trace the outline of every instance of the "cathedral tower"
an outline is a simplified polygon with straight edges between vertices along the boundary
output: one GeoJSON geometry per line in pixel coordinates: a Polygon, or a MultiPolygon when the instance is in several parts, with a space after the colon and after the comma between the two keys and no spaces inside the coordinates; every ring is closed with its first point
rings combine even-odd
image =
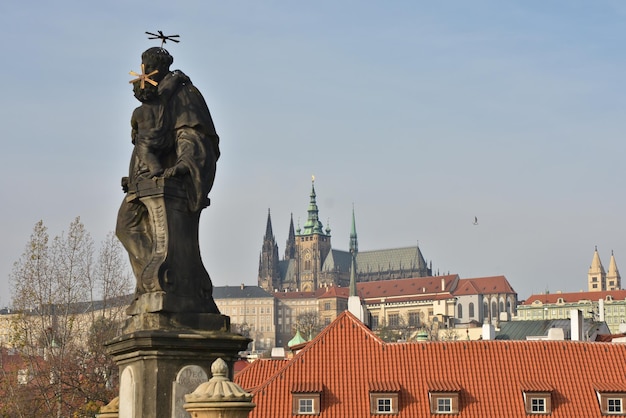
{"type": "Polygon", "coordinates": [[[619,271],[616,264],[614,255],[612,250],[611,257],[608,272],[606,276],[606,290],[617,290],[621,289],[621,279],[619,271]]]}
{"type": "Polygon", "coordinates": [[[270,211],[268,209],[268,215],[265,234],[259,261],[259,267],[258,280],[259,286],[271,294],[276,289],[280,289],[281,286],[280,279],[278,248],[273,234],[270,211]]]}
{"type": "Polygon", "coordinates": [[[602,264],[596,246],[594,253],[591,265],[588,272],[588,291],[602,291],[606,290],[606,274],[604,268],[602,264]]]}
{"type": "Polygon", "coordinates": [[[323,226],[319,218],[319,211],[316,202],[316,196],[313,176],[308,213],[308,217],[303,229],[298,228],[296,232],[296,242],[298,287],[300,291],[315,291],[318,286],[318,279],[325,259],[331,249],[331,244],[330,229],[328,228],[324,231],[323,226]]]}

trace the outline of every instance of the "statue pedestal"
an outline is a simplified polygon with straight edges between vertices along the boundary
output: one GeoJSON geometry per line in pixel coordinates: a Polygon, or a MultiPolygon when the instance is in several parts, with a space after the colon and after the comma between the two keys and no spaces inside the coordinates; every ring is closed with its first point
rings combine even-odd
{"type": "MultiPolygon", "coordinates": [[[[119,418],[151,417],[156,418],[188,418],[189,414],[183,408],[185,395],[191,393],[201,384],[211,377],[211,364],[220,357],[225,360],[232,375],[234,361],[238,358],[238,352],[246,349],[249,339],[237,334],[230,333],[228,329],[202,330],[171,328],[171,324],[175,322],[175,318],[168,318],[163,315],[144,316],[148,328],[152,329],[136,330],[116,338],[106,344],[107,350],[119,367],[120,373],[119,418]],[[155,329],[168,324],[168,329],[155,329]]],[[[213,324],[224,324],[224,316],[214,314],[213,324]]],[[[210,322],[207,317],[202,320],[210,322]]]]}
{"type": "Polygon", "coordinates": [[[189,414],[184,410],[185,396],[211,377],[211,364],[220,357],[224,360],[231,372],[239,351],[245,350],[250,339],[230,332],[230,318],[220,314],[212,296],[211,280],[201,260],[198,242],[198,227],[200,212],[190,210],[184,182],[176,178],[142,179],[128,186],[128,194],[118,217],[118,236],[129,252],[137,284],[136,297],[126,311],[129,316],[122,329],[123,334],[106,344],[107,352],[112,356],[120,371],[119,418],[189,418],[189,414]]]}

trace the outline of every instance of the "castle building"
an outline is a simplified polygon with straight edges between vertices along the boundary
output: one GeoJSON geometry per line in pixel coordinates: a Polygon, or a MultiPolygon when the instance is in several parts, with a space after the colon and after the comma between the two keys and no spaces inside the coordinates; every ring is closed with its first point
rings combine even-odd
{"type": "Polygon", "coordinates": [[[330,227],[325,228],[319,218],[319,211],[316,200],[315,184],[313,180],[310,196],[307,219],[303,227],[294,229],[293,216],[290,221],[288,237],[283,260],[279,260],[278,249],[272,227],[271,215],[268,210],[267,225],[260,256],[258,282],[259,286],[269,292],[286,291],[310,292],[320,288],[334,286],[349,287],[351,270],[356,268],[355,281],[360,282],[432,276],[432,267],[428,266],[418,246],[392,249],[359,252],[354,213],[353,210],[349,252],[332,248],[330,227]]]}
{"type": "Polygon", "coordinates": [[[591,265],[588,272],[588,291],[592,292],[599,291],[608,291],[621,289],[621,277],[618,270],[613,252],[611,254],[608,273],[606,273],[601,261],[596,246],[591,265]]]}

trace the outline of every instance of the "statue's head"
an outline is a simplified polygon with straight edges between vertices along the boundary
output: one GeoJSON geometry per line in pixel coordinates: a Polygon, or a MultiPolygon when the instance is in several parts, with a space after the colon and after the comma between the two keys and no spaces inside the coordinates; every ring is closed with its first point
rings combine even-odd
{"type": "Polygon", "coordinates": [[[145,66],[145,72],[149,73],[155,70],[159,71],[156,75],[152,77],[157,82],[163,79],[168,72],[170,67],[173,62],[173,58],[168,51],[160,47],[151,47],[142,54],[142,62],[145,66]]]}
{"type": "MultiPolygon", "coordinates": [[[[147,75],[155,70],[159,70],[156,74],[151,76],[150,78],[158,83],[162,81],[165,76],[169,73],[169,68],[173,62],[173,58],[165,48],[153,47],[145,51],[142,55],[142,64],[144,64],[144,71],[147,75]]],[[[143,89],[140,82],[133,85],[134,96],[141,102],[148,102],[157,99],[158,95],[158,87],[152,85],[148,83],[144,83],[143,89]]]]}

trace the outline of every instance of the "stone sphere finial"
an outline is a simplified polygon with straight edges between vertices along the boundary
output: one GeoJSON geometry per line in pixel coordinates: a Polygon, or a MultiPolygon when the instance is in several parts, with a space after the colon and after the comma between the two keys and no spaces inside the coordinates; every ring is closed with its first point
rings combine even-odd
{"type": "Polygon", "coordinates": [[[229,380],[227,376],[228,372],[228,367],[225,361],[219,358],[211,365],[211,372],[213,376],[206,382],[200,384],[194,392],[184,396],[187,403],[201,402],[205,403],[226,402],[251,402],[252,395],[233,382],[229,380]]]}

